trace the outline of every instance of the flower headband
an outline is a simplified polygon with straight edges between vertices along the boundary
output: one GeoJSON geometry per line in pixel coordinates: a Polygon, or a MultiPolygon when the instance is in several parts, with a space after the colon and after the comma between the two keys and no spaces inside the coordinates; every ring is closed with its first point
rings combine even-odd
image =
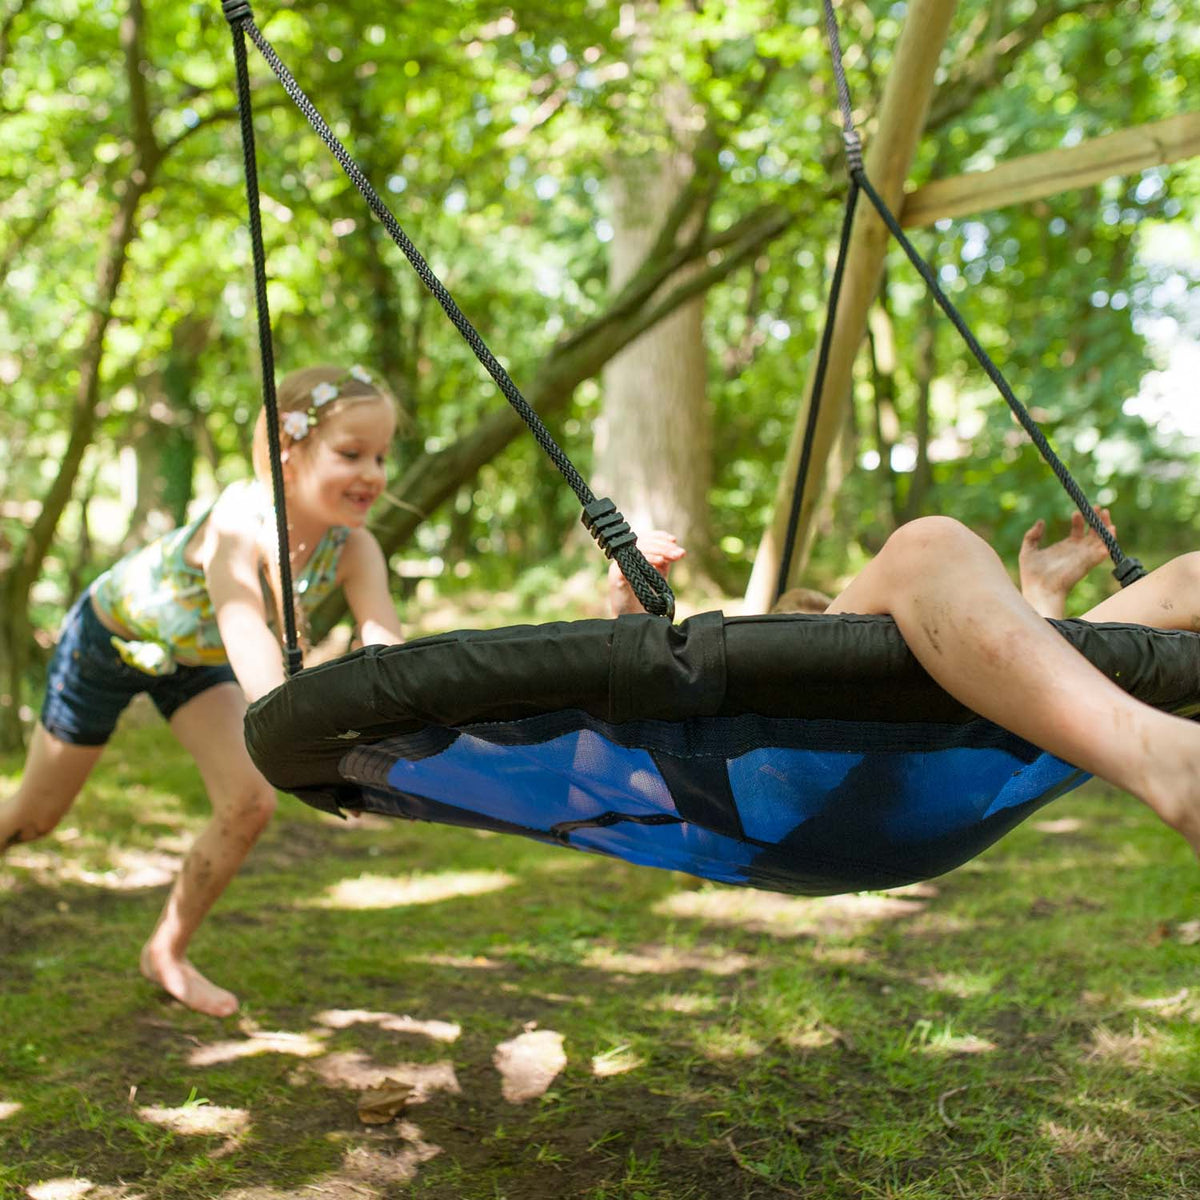
{"type": "Polygon", "coordinates": [[[347,380],[352,379],[364,385],[375,386],[375,381],[366,369],[354,364],[339,380],[322,382],[314,386],[309,393],[310,404],[305,410],[290,410],[281,415],[281,428],[293,442],[302,440],[318,422],[320,409],[341,396],[341,387],[347,380]]]}

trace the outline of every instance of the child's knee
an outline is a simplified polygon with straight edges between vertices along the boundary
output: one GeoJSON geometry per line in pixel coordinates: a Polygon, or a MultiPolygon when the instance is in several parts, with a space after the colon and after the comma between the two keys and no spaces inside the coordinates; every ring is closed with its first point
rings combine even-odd
{"type": "Polygon", "coordinates": [[[952,518],[934,515],[915,519],[906,523],[893,532],[884,547],[884,551],[908,560],[929,556],[947,556],[957,552],[964,545],[981,541],[976,535],[960,522],[952,518]]]}
{"type": "Polygon", "coordinates": [[[276,793],[264,780],[248,786],[237,799],[231,808],[230,819],[245,836],[256,837],[269,823],[277,807],[276,793]]]}
{"type": "Polygon", "coordinates": [[[1169,565],[1172,571],[1172,584],[1185,589],[1194,594],[1195,590],[1200,590],[1200,551],[1185,553],[1172,560],[1169,565]]]}

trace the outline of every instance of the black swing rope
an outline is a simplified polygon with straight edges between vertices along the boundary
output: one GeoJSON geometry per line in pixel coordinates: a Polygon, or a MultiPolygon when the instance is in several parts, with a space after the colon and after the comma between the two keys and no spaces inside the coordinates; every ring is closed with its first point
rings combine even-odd
{"type": "Polygon", "coordinates": [[[230,25],[233,38],[254,260],[255,285],[264,386],[264,406],[267,412],[283,586],[289,674],[298,669],[300,657],[291,600],[291,582],[282,491],[270,323],[267,307],[265,263],[260,219],[251,104],[244,35],[249,35],[294,103],[325,144],[498,387],[574,491],[582,507],[582,521],[609,559],[615,558],[642,606],[651,614],[674,618],[674,595],[666,579],[651,567],[638,547],[635,534],[609,498],[597,498],[505,370],[373,188],[370,182],[256,26],[248,0],[222,0],[222,9],[230,25]]]}
{"type": "Polygon", "coordinates": [[[787,531],[776,588],[776,600],[786,589],[805,485],[810,466],[829,355],[853,217],[859,193],[865,194],[930,290],[935,299],[1010,408],[1089,525],[1102,540],[1114,564],[1113,574],[1123,588],[1147,574],[1139,560],[1125,555],[1117,541],[1105,525],[1026,407],[1022,404],[937,281],[936,273],[911,243],[887,205],[866,176],[859,134],[855,127],[832,0],[823,0],[826,26],[843,124],[843,135],[850,181],[838,255],[828,302],[787,531]]]}

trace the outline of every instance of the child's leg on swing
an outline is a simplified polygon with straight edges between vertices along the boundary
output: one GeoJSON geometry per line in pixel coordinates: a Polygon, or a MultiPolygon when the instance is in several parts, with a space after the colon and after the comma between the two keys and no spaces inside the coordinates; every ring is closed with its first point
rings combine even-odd
{"type": "Polygon", "coordinates": [[[976,712],[1050,752],[1134,794],[1183,835],[1200,855],[1200,727],[1134,700],[1092,666],[1023,600],[995,553],[982,540],[954,520],[936,517],[911,522],[897,531],[880,552],[833,603],[828,612],[891,614],[916,658],[942,687],[976,712]]]}
{"type": "Polygon", "coordinates": [[[177,710],[169,722],[173,733],[195,759],[212,803],[213,816],[191,847],[158,922],[140,957],[142,973],[189,1007],[213,1016],[228,1016],[239,1006],[235,995],[205,978],[187,959],[188,943],[215,901],[234,876],[274,812],[276,794],[251,761],[244,745],[243,724],[246,703],[238,685],[224,682],[197,695],[177,710]]]}
{"type": "Polygon", "coordinates": [[[44,836],[54,829],[73,803],[96,762],[104,751],[104,746],[84,746],[68,743],[48,732],[39,720],[35,727],[21,781],[15,793],[0,806],[0,853],[13,845],[44,836]]]}
{"type": "Polygon", "coordinates": [[[1161,628],[1200,632],[1200,552],[1193,552],[1177,557],[1100,603],[1083,615],[1083,619],[1094,622],[1128,622],[1161,628]]]}

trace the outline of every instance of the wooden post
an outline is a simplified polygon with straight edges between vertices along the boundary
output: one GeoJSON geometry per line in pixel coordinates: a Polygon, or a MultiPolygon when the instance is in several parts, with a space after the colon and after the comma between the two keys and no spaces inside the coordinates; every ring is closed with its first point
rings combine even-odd
{"type": "Polygon", "coordinates": [[[1178,161],[1200,154],[1200,112],[1191,112],[1084,141],[1077,145],[1007,160],[991,168],[931,182],[908,194],[898,215],[903,227],[928,226],[941,219],[959,217],[1021,203],[1093,184],[1115,175],[1129,175],[1141,170],[1178,161]]]}
{"type": "MultiPolygon", "coordinates": [[[[866,174],[892,211],[898,211],[914,153],[926,122],[936,69],[955,8],[955,0],[911,0],[880,106],[877,128],[864,138],[866,174]]],[[[849,404],[853,362],[865,333],[868,312],[879,288],[889,234],[865,197],[859,203],[849,251],[809,473],[802,500],[795,564],[800,567],[810,537],[814,511],[821,494],[826,463],[849,404]]],[[[773,603],[812,385],[811,373],[800,413],[795,424],[776,494],[774,517],[759,546],[743,610],[748,613],[764,612],[773,603]]]]}

